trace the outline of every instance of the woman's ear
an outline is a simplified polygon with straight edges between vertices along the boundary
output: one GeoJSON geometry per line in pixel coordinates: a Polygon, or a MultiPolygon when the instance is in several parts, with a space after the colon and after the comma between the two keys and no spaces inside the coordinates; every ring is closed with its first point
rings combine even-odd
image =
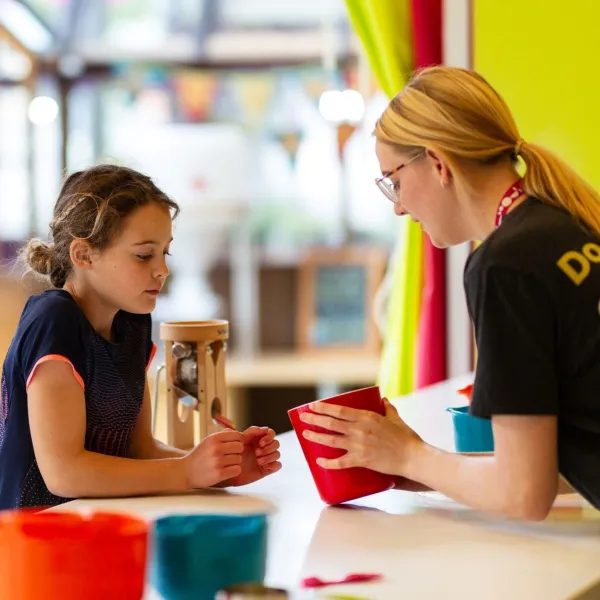
{"type": "Polygon", "coordinates": [[[77,239],[72,241],[70,248],[70,258],[74,267],[81,269],[89,269],[92,265],[92,255],[91,248],[85,240],[77,239]]]}
{"type": "Polygon", "coordinates": [[[427,148],[426,153],[427,158],[431,161],[436,175],[439,178],[441,187],[446,187],[446,185],[450,184],[453,178],[451,169],[443,156],[432,150],[428,149],[427,148]]]}

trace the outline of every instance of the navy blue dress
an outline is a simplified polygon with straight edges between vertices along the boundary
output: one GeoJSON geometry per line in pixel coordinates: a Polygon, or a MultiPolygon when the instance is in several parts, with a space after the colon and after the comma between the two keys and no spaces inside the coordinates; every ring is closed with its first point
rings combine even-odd
{"type": "Polygon", "coordinates": [[[49,360],[62,360],[70,365],[77,380],[84,391],[86,407],[85,449],[93,452],[127,458],[133,430],[139,415],[144,395],[147,368],[156,349],[151,339],[151,318],[149,314],[137,315],[121,311],[115,316],[113,328],[113,342],[109,342],[96,332],[70,294],[63,290],[50,290],[29,299],[24,309],[4,363],[1,382],[0,423],[0,509],[53,506],[70,500],[50,494],[38,467],[31,438],[28,415],[27,388],[38,365],[49,360]]]}

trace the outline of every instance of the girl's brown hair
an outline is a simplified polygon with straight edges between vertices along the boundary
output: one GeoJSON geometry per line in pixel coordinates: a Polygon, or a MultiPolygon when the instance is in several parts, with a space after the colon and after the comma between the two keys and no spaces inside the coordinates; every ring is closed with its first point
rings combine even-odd
{"type": "Polygon", "coordinates": [[[175,219],[179,211],[178,205],[156,186],[149,177],[126,167],[104,164],[71,174],[64,182],[53,212],[53,218],[50,224],[51,242],[46,242],[37,238],[30,240],[22,251],[21,257],[30,270],[49,278],[52,285],[57,288],[62,288],[72,272],[73,267],[70,257],[70,247],[73,240],[84,239],[93,248],[101,251],[108,247],[120,232],[126,218],[138,208],[151,203],[163,205],[175,219]]]}
{"type": "Polygon", "coordinates": [[[519,155],[525,164],[524,187],[527,194],[569,212],[582,226],[600,237],[600,194],[564,162],[544,147],[523,141],[513,118],[505,102],[484,78],[473,71],[453,67],[433,66],[417,72],[402,91],[391,101],[376,125],[375,138],[411,156],[427,148],[437,152],[445,157],[457,173],[461,175],[461,166],[469,162],[484,164],[519,155]]]}

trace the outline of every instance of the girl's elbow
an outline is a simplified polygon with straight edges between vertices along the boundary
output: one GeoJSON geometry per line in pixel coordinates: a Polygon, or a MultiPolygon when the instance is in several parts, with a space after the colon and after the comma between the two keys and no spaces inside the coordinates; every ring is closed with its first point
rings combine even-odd
{"type": "Polygon", "coordinates": [[[80,497],[76,490],[74,486],[58,481],[60,482],[52,482],[45,484],[52,495],[62,498],[74,499],[80,497]]]}
{"type": "Polygon", "coordinates": [[[72,477],[69,477],[67,473],[58,471],[54,472],[43,472],[42,477],[47,488],[50,493],[58,497],[71,499],[80,497],[81,493],[78,493],[77,486],[72,477]]]}

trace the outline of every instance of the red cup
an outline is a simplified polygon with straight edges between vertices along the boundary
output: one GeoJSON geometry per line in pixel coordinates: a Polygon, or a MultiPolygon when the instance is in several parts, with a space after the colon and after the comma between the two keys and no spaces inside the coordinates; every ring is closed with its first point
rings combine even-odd
{"type": "MultiPolygon", "coordinates": [[[[318,458],[334,459],[344,455],[346,451],[342,449],[329,447],[306,439],[303,435],[304,429],[322,433],[334,433],[326,429],[307,424],[300,420],[300,414],[307,412],[311,412],[309,403],[289,410],[288,414],[309,467],[321,499],[329,505],[338,504],[391,489],[395,483],[395,477],[364,468],[356,467],[344,469],[329,470],[319,466],[316,462],[318,458]]],[[[368,387],[329,398],[321,401],[352,408],[372,411],[385,416],[385,406],[380,394],[378,387],[368,387]]]]}

